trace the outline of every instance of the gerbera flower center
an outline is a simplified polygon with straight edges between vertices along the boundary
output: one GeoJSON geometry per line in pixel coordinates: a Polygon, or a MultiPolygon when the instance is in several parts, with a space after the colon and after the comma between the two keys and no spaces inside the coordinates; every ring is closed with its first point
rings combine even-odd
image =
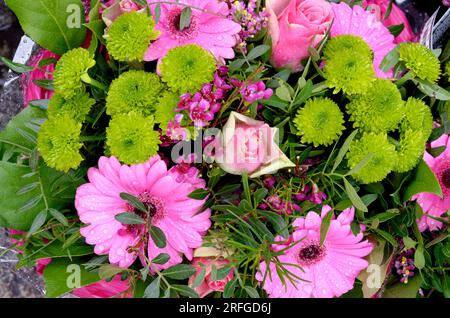
{"type": "Polygon", "coordinates": [[[319,242],[313,241],[309,241],[311,242],[308,242],[299,250],[297,258],[300,265],[311,265],[316,263],[320,261],[325,255],[326,250],[324,246],[320,246],[319,242]]]}
{"type": "Polygon", "coordinates": [[[441,178],[441,182],[444,187],[448,189],[450,189],[450,168],[448,168],[442,172],[441,178]]]}
{"type": "Polygon", "coordinates": [[[160,220],[165,216],[165,207],[163,202],[160,198],[153,196],[148,192],[144,192],[137,197],[144,205],[148,211],[144,212],[128,204],[128,211],[132,212],[139,216],[146,221],[150,219],[152,224],[154,224],[160,220]]]}
{"type": "Polygon", "coordinates": [[[169,12],[166,25],[167,29],[170,34],[171,38],[176,39],[183,39],[187,40],[196,37],[198,32],[198,22],[196,17],[193,13],[191,16],[189,25],[182,30],[180,30],[180,25],[182,9],[178,8],[174,8],[169,12]]]}

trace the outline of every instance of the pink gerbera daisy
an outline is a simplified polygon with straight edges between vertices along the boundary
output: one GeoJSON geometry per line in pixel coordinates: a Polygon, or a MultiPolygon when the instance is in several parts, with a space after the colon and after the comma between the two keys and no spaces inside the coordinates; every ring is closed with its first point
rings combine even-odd
{"type": "Polygon", "coordinates": [[[380,65],[386,55],[395,48],[394,37],[384,25],[378,21],[376,15],[368,11],[366,11],[360,6],[355,5],[353,8],[342,2],[338,4],[332,3],[333,13],[334,11],[334,20],[330,34],[332,38],[339,35],[348,34],[361,37],[371,48],[374,53],[374,61],[373,63],[376,75],[382,78],[389,78],[393,76],[392,70],[386,73],[380,69],[380,65]]]}
{"type": "MultiPolygon", "coordinates": [[[[172,0],[173,3],[160,3],[161,10],[159,20],[155,28],[161,32],[160,37],[150,45],[144,59],[150,61],[160,59],[165,56],[168,50],[175,47],[190,44],[197,44],[210,51],[216,58],[220,60],[225,58],[229,59],[234,58],[234,52],[233,48],[236,44],[236,36],[241,30],[241,26],[237,23],[227,18],[229,14],[229,9],[226,3],[215,0],[180,0],[178,1],[172,0]],[[192,7],[192,13],[189,26],[180,31],[180,20],[182,11],[187,5],[192,7]]],[[[157,0],[147,0],[154,16],[157,0]]]]}
{"type": "Polygon", "coordinates": [[[139,255],[142,262],[146,265],[145,256],[152,260],[161,253],[167,253],[170,257],[169,261],[163,265],[158,265],[158,268],[166,268],[182,262],[182,253],[191,261],[193,254],[193,249],[202,246],[202,237],[210,227],[210,209],[200,212],[205,200],[197,200],[187,197],[191,192],[198,188],[205,186],[205,182],[198,177],[198,171],[195,177],[183,177],[178,170],[172,169],[168,171],[166,164],[159,156],[153,156],[146,163],[134,165],[121,165],[115,157],[100,157],[99,162],[99,168],[90,168],[88,172],[89,183],[80,186],[77,190],[75,201],[76,208],[81,221],[90,225],[81,229],[81,234],[86,238],[86,242],[95,246],[95,253],[101,255],[109,254],[110,263],[125,268],[131,265],[139,255]],[[115,216],[124,212],[135,213],[145,219],[147,224],[131,225],[126,225],[116,220],[115,216]],[[148,223],[161,229],[166,237],[166,246],[162,248],[157,247],[149,234],[148,223]],[[138,198],[149,211],[145,214],[137,210],[120,197],[120,193],[128,193],[138,198]]]}
{"type": "Polygon", "coordinates": [[[355,236],[352,232],[350,225],[354,217],[354,208],[347,209],[340,214],[337,219],[332,220],[325,241],[321,247],[320,242],[320,229],[323,217],[332,209],[328,206],[324,206],[320,217],[316,212],[309,212],[305,218],[299,218],[294,221],[294,232],[286,243],[282,237],[277,237],[278,244],[272,245],[275,251],[283,251],[282,255],[278,256],[278,265],[271,261],[268,267],[264,260],[260,265],[260,269],[255,278],[261,282],[263,287],[271,298],[322,298],[339,297],[353,288],[355,280],[359,273],[368,266],[368,262],[362,258],[366,256],[372,251],[372,245],[367,241],[362,241],[363,237],[362,232],[355,236]],[[277,265],[283,267],[293,275],[280,277],[277,270],[277,265]]]}
{"type": "Polygon", "coordinates": [[[431,148],[435,148],[443,146],[446,147],[445,151],[435,158],[425,151],[423,158],[435,174],[440,184],[444,198],[440,198],[438,195],[431,193],[421,193],[413,197],[415,198],[425,214],[418,221],[420,231],[424,231],[429,228],[432,231],[440,229],[443,223],[426,216],[429,215],[435,217],[440,217],[450,209],[450,139],[448,135],[445,134],[431,143],[431,148]]]}

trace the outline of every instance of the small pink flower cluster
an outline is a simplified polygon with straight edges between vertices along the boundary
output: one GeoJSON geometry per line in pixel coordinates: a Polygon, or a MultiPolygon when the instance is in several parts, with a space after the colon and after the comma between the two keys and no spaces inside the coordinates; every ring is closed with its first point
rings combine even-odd
{"type": "Polygon", "coordinates": [[[238,1],[234,1],[231,6],[231,10],[229,18],[235,21],[240,23],[242,29],[237,35],[237,46],[239,50],[245,53],[247,52],[247,40],[255,37],[262,29],[267,27],[269,14],[264,7],[258,12],[257,0],[249,0],[247,5],[244,1],[240,0],[238,1]]]}
{"type": "Polygon", "coordinates": [[[314,185],[311,188],[309,185],[305,186],[304,190],[303,191],[296,194],[294,196],[297,201],[309,201],[316,204],[321,204],[327,198],[325,193],[324,192],[320,192],[316,184],[312,184],[314,185]]]}
{"type": "Polygon", "coordinates": [[[214,75],[214,79],[213,83],[205,83],[199,91],[193,94],[187,93],[181,96],[178,105],[177,111],[182,111],[186,110],[189,111],[189,115],[195,126],[203,127],[207,125],[207,123],[213,120],[215,114],[221,109],[221,101],[225,98],[226,94],[233,86],[228,81],[227,74],[228,76],[228,68],[225,66],[220,66],[214,75]]]}
{"type": "Polygon", "coordinates": [[[258,82],[247,85],[243,85],[240,90],[240,92],[243,98],[247,103],[251,103],[264,99],[269,99],[273,94],[273,93],[272,89],[266,89],[265,83],[262,81],[258,81],[258,82]]]}

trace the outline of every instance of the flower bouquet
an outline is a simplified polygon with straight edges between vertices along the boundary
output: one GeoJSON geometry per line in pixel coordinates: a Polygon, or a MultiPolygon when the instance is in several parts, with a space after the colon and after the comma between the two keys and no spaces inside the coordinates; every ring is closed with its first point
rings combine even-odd
{"type": "Polygon", "coordinates": [[[434,48],[410,26],[404,12],[391,0],[336,1],[314,0],[167,0],[55,1],[5,0],[17,16],[25,33],[42,48],[27,65],[0,58],[13,72],[22,73],[25,106],[0,134],[0,226],[8,228],[13,250],[19,251],[18,267],[39,265],[48,298],[70,293],[79,297],[221,297],[230,298],[409,297],[450,296],[449,253],[450,166],[449,109],[450,44],[434,48]]]}

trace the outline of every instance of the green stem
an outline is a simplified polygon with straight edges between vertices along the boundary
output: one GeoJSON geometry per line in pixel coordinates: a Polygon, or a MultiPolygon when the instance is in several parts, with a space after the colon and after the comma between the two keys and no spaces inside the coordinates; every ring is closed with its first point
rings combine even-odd
{"type": "Polygon", "coordinates": [[[81,80],[85,83],[100,89],[104,91],[107,91],[108,89],[108,87],[96,80],[91,78],[87,73],[86,73],[81,76],[81,80]]]}

